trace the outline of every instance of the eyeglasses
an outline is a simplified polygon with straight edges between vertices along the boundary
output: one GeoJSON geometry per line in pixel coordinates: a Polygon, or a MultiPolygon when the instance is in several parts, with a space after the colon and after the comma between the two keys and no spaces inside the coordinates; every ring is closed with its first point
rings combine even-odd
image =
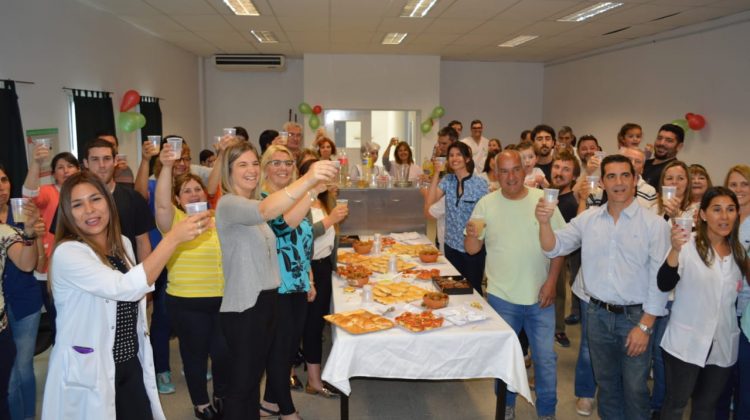
{"type": "Polygon", "coordinates": [[[182,157],[178,159],[176,159],[175,163],[182,161],[182,162],[186,163],[190,163],[191,161],[191,157],[187,156],[188,157],[182,157]]]}
{"type": "Polygon", "coordinates": [[[474,126],[470,128],[473,130],[480,130],[484,127],[480,126],[474,126]]]}
{"type": "Polygon", "coordinates": [[[302,134],[300,133],[289,133],[288,136],[291,137],[302,137],[302,134]]]}
{"type": "Polygon", "coordinates": [[[278,168],[282,166],[282,164],[287,167],[291,167],[295,164],[293,160],[272,160],[268,162],[268,166],[269,165],[275,168],[278,168]]]}

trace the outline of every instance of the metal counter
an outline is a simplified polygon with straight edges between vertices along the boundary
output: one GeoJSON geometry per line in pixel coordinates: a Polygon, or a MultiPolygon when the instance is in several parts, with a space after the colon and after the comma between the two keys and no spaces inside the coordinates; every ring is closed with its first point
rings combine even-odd
{"type": "Polygon", "coordinates": [[[409,232],[413,231],[426,234],[426,219],[423,213],[424,200],[418,188],[367,188],[363,189],[355,188],[340,188],[338,198],[348,199],[349,215],[340,226],[340,234],[347,235],[370,235],[376,233],[399,232],[409,232]]]}

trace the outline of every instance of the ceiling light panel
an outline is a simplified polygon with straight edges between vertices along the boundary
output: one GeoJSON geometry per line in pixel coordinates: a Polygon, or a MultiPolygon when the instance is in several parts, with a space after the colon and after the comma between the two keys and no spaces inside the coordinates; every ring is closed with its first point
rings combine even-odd
{"type": "Polygon", "coordinates": [[[403,9],[400,16],[410,18],[424,18],[427,14],[435,4],[438,0],[409,0],[403,9]]]}
{"type": "Polygon", "coordinates": [[[278,43],[278,40],[272,31],[260,30],[250,30],[251,34],[255,37],[258,42],[263,43],[278,43]]]}
{"type": "Polygon", "coordinates": [[[405,38],[408,34],[406,33],[391,32],[391,33],[386,34],[381,43],[384,45],[396,45],[401,44],[401,43],[405,38]]]}
{"type": "Polygon", "coordinates": [[[533,40],[539,37],[536,35],[521,35],[498,45],[498,47],[506,47],[510,48],[515,47],[533,40]]]}
{"type": "Polygon", "coordinates": [[[607,12],[623,5],[623,3],[613,2],[603,2],[599,3],[559,19],[557,20],[560,22],[581,22],[603,13],[607,12]]]}
{"type": "Polygon", "coordinates": [[[235,15],[246,16],[259,16],[260,14],[257,10],[254,4],[249,0],[222,0],[232,11],[235,15]]]}

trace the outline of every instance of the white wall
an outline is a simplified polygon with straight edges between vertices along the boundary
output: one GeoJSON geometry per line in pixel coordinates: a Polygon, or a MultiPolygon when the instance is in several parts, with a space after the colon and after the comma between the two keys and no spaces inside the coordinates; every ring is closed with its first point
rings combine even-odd
{"type": "Polygon", "coordinates": [[[463,125],[462,137],[470,136],[470,122],[475,119],[480,119],[484,126],[484,136],[488,138],[499,138],[503,145],[517,142],[521,132],[542,122],[542,107],[544,76],[543,64],[537,63],[460,62],[459,62],[445,61],[441,63],[440,82],[440,100],[447,112],[442,121],[443,125],[454,119],[461,121],[463,125]]]}
{"type": "Polygon", "coordinates": [[[550,65],[545,70],[544,119],[555,126],[571,125],[577,135],[594,133],[607,151],[616,149],[616,135],[623,122],[637,122],[644,128],[644,142],[653,142],[659,126],[691,112],[704,115],[709,125],[701,131],[688,134],[680,158],[690,163],[702,162],[709,171],[715,183],[721,183],[729,166],[739,163],[747,163],[750,155],[750,142],[747,136],[747,123],[750,116],[750,56],[747,43],[750,38],[750,13],[744,13],[710,23],[686,28],[679,32],[670,34],[673,38],[609,52],[557,65],[550,65]],[[687,32],[698,32],[691,35],[678,36],[687,32]]]}
{"type": "MultiPolygon", "coordinates": [[[[122,96],[128,89],[134,89],[145,95],[166,98],[161,103],[164,131],[184,134],[194,149],[198,147],[200,120],[198,88],[198,60],[196,56],[152,36],[112,16],[72,0],[42,1],[4,1],[0,21],[0,78],[33,81],[35,85],[17,85],[24,130],[40,128],[58,128],[60,143],[55,150],[69,150],[68,109],[67,94],[60,88],[67,87],[114,92],[113,103],[116,118],[122,96]]],[[[137,153],[135,134],[120,132],[121,152],[128,154],[131,166],[135,166],[137,153]]]]}
{"type": "Polygon", "coordinates": [[[260,133],[266,129],[281,130],[282,125],[288,120],[288,110],[299,113],[297,108],[303,97],[303,80],[302,59],[286,59],[286,69],[282,72],[261,72],[223,71],[216,68],[211,59],[203,59],[205,102],[205,139],[221,134],[222,127],[242,126],[246,128],[254,144],[258,146],[257,140],[260,133]]]}

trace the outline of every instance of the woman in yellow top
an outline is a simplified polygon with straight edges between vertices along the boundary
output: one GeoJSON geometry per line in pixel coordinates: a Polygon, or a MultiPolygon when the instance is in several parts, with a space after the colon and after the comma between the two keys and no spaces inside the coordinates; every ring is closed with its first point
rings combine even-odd
{"type": "MultiPolygon", "coordinates": [[[[194,408],[195,416],[200,419],[214,419],[221,415],[222,407],[222,397],[226,395],[228,349],[219,325],[219,310],[223,296],[224,280],[219,239],[215,228],[212,223],[210,228],[191,241],[180,244],[168,261],[167,310],[173,326],[179,339],[179,347],[189,392],[194,408]],[[207,359],[211,356],[214,392],[212,405],[207,392],[207,359]]],[[[165,235],[174,224],[187,217],[185,209],[188,204],[207,201],[206,189],[198,176],[188,173],[172,178],[172,167],[175,160],[169,145],[165,144],[159,157],[163,167],[157,180],[155,196],[155,217],[158,228],[165,235]]]]}

